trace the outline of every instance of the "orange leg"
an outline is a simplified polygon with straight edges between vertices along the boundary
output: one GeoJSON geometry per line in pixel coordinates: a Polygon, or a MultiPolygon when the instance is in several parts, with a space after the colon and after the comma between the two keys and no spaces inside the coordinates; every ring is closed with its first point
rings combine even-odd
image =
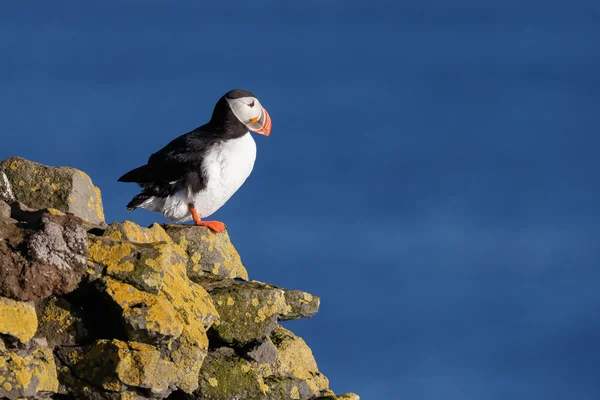
{"type": "Polygon", "coordinates": [[[202,221],[197,212],[197,211],[192,203],[188,204],[188,206],[193,218],[194,224],[197,226],[205,226],[216,232],[221,232],[225,230],[226,226],[222,222],[216,221],[202,221]]]}

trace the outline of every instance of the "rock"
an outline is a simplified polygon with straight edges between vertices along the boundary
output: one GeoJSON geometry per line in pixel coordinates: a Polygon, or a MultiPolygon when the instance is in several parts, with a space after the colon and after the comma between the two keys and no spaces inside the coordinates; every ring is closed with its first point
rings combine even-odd
{"type": "Polygon", "coordinates": [[[286,303],[289,307],[285,309],[283,313],[280,315],[279,320],[285,321],[286,320],[291,320],[303,318],[309,318],[315,315],[318,311],[320,304],[320,297],[298,290],[284,290],[284,294],[286,303]]]}
{"type": "Polygon", "coordinates": [[[104,216],[100,191],[92,182],[88,175],[81,171],[70,167],[50,167],[17,157],[12,157],[0,162],[0,196],[12,200],[18,201],[34,209],[53,208],[65,212],[69,212],[90,223],[99,224],[104,224],[104,216]]]}
{"type": "Polygon", "coordinates": [[[57,373],[53,355],[50,349],[41,347],[37,347],[29,350],[21,350],[17,352],[9,352],[5,350],[0,350],[0,398],[14,400],[26,397],[30,398],[39,395],[54,393],[58,392],[58,386],[57,373]]]}
{"type": "Polygon", "coordinates": [[[11,217],[11,207],[5,202],[1,200],[0,201],[0,218],[7,219],[11,217]]]}
{"type": "Polygon", "coordinates": [[[28,244],[28,248],[30,256],[55,267],[62,271],[76,270],[83,271],[86,266],[86,259],[88,248],[87,233],[79,223],[77,218],[69,215],[48,214],[44,214],[41,219],[42,225],[42,230],[32,235],[29,240],[28,244]]]}
{"type": "Polygon", "coordinates": [[[221,341],[236,345],[242,345],[265,338],[276,328],[278,315],[286,309],[285,299],[283,290],[270,288],[254,282],[248,282],[244,284],[233,283],[230,287],[210,293],[222,319],[212,327],[221,341]]]}
{"type": "Polygon", "coordinates": [[[203,332],[213,325],[213,323],[219,319],[219,314],[210,296],[204,288],[188,279],[186,274],[185,265],[185,259],[173,255],[168,269],[165,273],[162,290],[160,295],[170,302],[178,312],[184,323],[191,331],[203,332]]]}
{"type": "Polygon", "coordinates": [[[246,353],[245,356],[254,361],[260,364],[274,364],[277,360],[277,349],[270,339],[265,339],[257,344],[246,353]]]}
{"type": "Polygon", "coordinates": [[[159,224],[155,223],[148,228],[144,228],[130,221],[124,221],[123,223],[115,222],[109,225],[105,231],[103,236],[116,241],[127,241],[137,243],[145,243],[172,242],[171,238],[159,224]]]}
{"type": "Polygon", "coordinates": [[[190,399],[217,400],[228,400],[232,399],[245,400],[264,399],[268,389],[263,380],[262,374],[255,368],[251,362],[237,356],[231,354],[226,350],[222,349],[218,349],[210,352],[205,361],[200,373],[199,389],[191,396],[185,398],[190,399]]]}
{"type": "Polygon", "coordinates": [[[38,322],[35,308],[31,304],[0,297],[0,334],[7,335],[20,341],[20,342],[25,343],[32,339],[36,332],[38,326],[38,322]]]}
{"type": "Polygon", "coordinates": [[[287,291],[279,287],[255,281],[243,282],[228,280],[226,284],[222,282],[217,286],[207,286],[222,319],[212,327],[221,341],[236,345],[242,345],[265,338],[276,328],[278,318],[286,320],[313,316],[318,310],[320,298],[301,291],[287,291]]]}
{"type": "Polygon", "coordinates": [[[46,338],[48,345],[52,348],[59,345],[74,346],[87,338],[88,333],[79,310],[63,298],[57,297],[51,297],[38,306],[39,321],[39,325],[36,336],[46,338]]]}
{"type": "Polygon", "coordinates": [[[181,378],[181,374],[175,364],[162,358],[159,350],[147,344],[114,340],[99,340],[90,346],[74,347],[64,347],[58,350],[57,354],[61,361],[80,379],[98,388],[112,392],[124,392],[136,388],[148,390],[152,396],[161,398],[165,397],[176,387],[181,378]]]}
{"type": "Polygon", "coordinates": [[[177,313],[171,304],[162,297],[138,290],[132,286],[109,278],[103,279],[104,289],[109,296],[120,308],[129,340],[153,344],[170,343],[182,334],[183,327],[177,316],[177,313]]]}
{"type": "Polygon", "coordinates": [[[330,394],[322,395],[315,399],[317,400],[360,400],[360,397],[354,393],[346,393],[340,395],[330,394]]]}
{"type": "Polygon", "coordinates": [[[40,231],[19,228],[13,224],[8,224],[0,221],[0,296],[26,301],[47,298],[53,293],[68,293],[75,289],[80,281],[86,269],[87,238],[85,232],[79,224],[81,220],[71,215],[44,214],[41,219],[40,231]]]}
{"type": "Polygon", "coordinates": [[[282,327],[278,327],[264,342],[250,351],[242,357],[229,348],[223,347],[210,351],[200,372],[200,385],[197,391],[185,398],[190,399],[223,400],[228,399],[270,399],[275,400],[286,399],[309,400],[327,393],[333,393],[328,390],[328,381],[318,370],[312,353],[304,341],[282,327]],[[274,357],[253,357],[260,350],[270,354],[274,352],[274,357]]]}
{"type": "Polygon", "coordinates": [[[219,315],[209,295],[203,287],[187,279],[184,260],[175,257],[165,275],[162,291],[159,295],[171,303],[177,312],[184,328],[182,334],[170,355],[171,360],[176,364],[182,373],[182,379],[178,386],[182,390],[188,393],[193,392],[198,386],[198,374],[203,361],[207,353],[208,345],[207,329],[219,319],[219,315]]]}
{"type": "Polygon", "coordinates": [[[238,253],[231,243],[230,239],[227,232],[216,233],[212,232],[209,228],[190,225],[165,225],[166,233],[188,254],[187,272],[190,279],[200,283],[209,278],[229,278],[233,279],[237,278],[247,280],[248,274],[245,268],[242,264],[238,253]]]}
{"type": "Polygon", "coordinates": [[[149,244],[143,244],[115,241],[106,238],[90,236],[89,262],[104,268],[105,274],[130,284],[139,289],[151,293],[158,294],[162,288],[165,272],[170,264],[174,245],[162,242],[149,244]]]}
{"type": "MultiPolygon", "coordinates": [[[[301,338],[296,336],[290,331],[280,326],[278,326],[273,332],[270,339],[277,349],[276,375],[302,379],[313,379],[318,372],[317,365],[311,350],[301,338]]],[[[328,383],[323,386],[318,389],[327,389],[328,383]]]]}

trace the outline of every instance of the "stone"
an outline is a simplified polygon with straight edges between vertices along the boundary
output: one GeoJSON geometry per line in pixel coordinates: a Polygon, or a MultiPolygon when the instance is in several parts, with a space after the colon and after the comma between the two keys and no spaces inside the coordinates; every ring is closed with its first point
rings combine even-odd
{"type": "Polygon", "coordinates": [[[339,395],[331,394],[326,394],[322,395],[315,399],[316,400],[360,400],[360,397],[356,394],[351,392],[339,395]]]}
{"type": "Polygon", "coordinates": [[[73,346],[88,338],[88,333],[79,310],[71,304],[65,298],[57,297],[52,297],[42,302],[38,307],[39,319],[39,325],[36,336],[45,338],[51,348],[58,346],[73,346]]]}
{"type": "MultiPolygon", "coordinates": [[[[277,355],[276,368],[278,376],[283,376],[305,380],[313,378],[318,371],[317,365],[311,350],[303,340],[295,335],[291,331],[279,326],[271,334],[270,339],[277,349],[277,355]]],[[[328,387],[323,387],[322,390],[328,387]]]]}
{"type": "Polygon", "coordinates": [[[103,281],[105,291],[120,309],[129,340],[153,344],[170,343],[182,334],[183,327],[178,318],[177,313],[171,304],[162,297],[138,290],[132,286],[106,277],[103,281]]]}
{"type": "Polygon", "coordinates": [[[35,309],[31,304],[17,301],[6,298],[0,297],[0,334],[5,335],[19,340],[20,342],[25,343],[32,339],[37,331],[38,325],[37,315],[35,309]]]}
{"type": "Polygon", "coordinates": [[[143,243],[172,242],[171,238],[159,224],[155,223],[148,228],[144,228],[130,221],[125,221],[121,223],[117,222],[110,224],[104,232],[103,236],[116,241],[127,241],[137,243],[143,243]]]}
{"type": "Polygon", "coordinates": [[[52,351],[48,348],[40,347],[36,347],[28,350],[21,350],[17,352],[11,352],[4,350],[0,350],[0,398],[12,400],[21,399],[26,397],[30,398],[39,395],[54,393],[58,391],[59,384],[57,378],[57,372],[52,351]]]}
{"type": "Polygon", "coordinates": [[[148,244],[116,241],[107,238],[90,235],[90,244],[88,261],[103,268],[105,274],[132,285],[140,290],[155,294],[159,293],[162,287],[165,272],[169,267],[172,258],[173,244],[162,242],[148,244]]]}
{"type": "Polygon", "coordinates": [[[250,359],[260,364],[274,364],[277,360],[277,349],[270,339],[265,339],[257,344],[246,353],[245,356],[250,359]]]}
{"type": "Polygon", "coordinates": [[[46,298],[53,294],[69,293],[76,288],[86,270],[87,240],[85,231],[79,224],[81,220],[71,215],[50,214],[46,213],[41,217],[39,230],[23,229],[11,224],[0,221],[0,296],[26,301],[46,298]]]}
{"type": "Polygon", "coordinates": [[[193,394],[184,398],[191,399],[221,400],[228,399],[267,399],[274,400],[285,399],[308,400],[327,394],[334,394],[328,388],[328,380],[319,372],[311,351],[303,340],[282,327],[277,327],[269,337],[259,345],[242,356],[236,353],[232,348],[222,347],[210,351],[201,369],[199,387],[193,394]],[[268,357],[255,357],[260,350],[269,354],[268,357]]]}
{"type": "Polygon", "coordinates": [[[219,400],[227,400],[234,399],[243,400],[264,399],[268,389],[263,380],[262,374],[256,369],[250,361],[231,354],[226,350],[218,349],[209,353],[201,369],[198,390],[191,396],[185,398],[190,399],[219,400]]]}
{"type": "MultiPolygon", "coordinates": [[[[174,390],[180,389],[184,391],[193,392],[187,386],[190,380],[189,373],[186,367],[178,364],[178,360],[171,359],[157,348],[151,345],[132,341],[126,342],[114,339],[110,340],[102,339],[88,346],[68,347],[60,347],[56,353],[62,364],[80,380],[92,386],[97,390],[122,393],[141,390],[148,393],[148,397],[164,398],[174,390]]],[[[66,384],[65,392],[77,391],[81,383],[64,376],[62,380],[66,384]]],[[[198,387],[198,374],[202,361],[200,361],[194,377],[195,385],[194,389],[198,387]]],[[[64,369],[63,374],[68,372],[64,369]]]]}
{"type": "Polygon", "coordinates": [[[0,218],[7,219],[11,217],[11,208],[9,204],[4,201],[0,200],[0,218]]]}
{"type": "Polygon", "coordinates": [[[57,351],[57,355],[64,364],[79,378],[100,389],[113,392],[124,392],[131,388],[148,389],[155,397],[166,397],[176,386],[179,379],[179,372],[174,364],[161,358],[160,351],[151,345],[134,342],[126,342],[114,340],[99,340],[90,346],[70,347],[62,347],[57,351]]]}
{"type": "Polygon", "coordinates": [[[279,320],[285,321],[286,320],[293,320],[303,318],[310,318],[318,312],[320,304],[320,297],[298,290],[288,290],[284,289],[284,294],[286,303],[289,307],[280,315],[279,320]]]}
{"type": "Polygon", "coordinates": [[[82,270],[86,267],[88,246],[87,234],[84,228],[80,225],[75,217],[69,215],[45,214],[41,217],[42,229],[31,236],[28,243],[28,250],[30,256],[64,271],[69,270],[82,270]]]}
{"type": "Polygon", "coordinates": [[[242,346],[251,342],[260,340],[268,336],[276,328],[278,316],[286,309],[284,291],[278,288],[270,288],[255,282],[246,282],[242,283],[234,283],[227,288],[211,292],[214,303],[221,318],[212,328],[221,340],[230,344],[242,346]]]}
{"type": "Polygon", "coordinates": [[[248,279],[248,274],[245,268],[242,264],[239,254],[233,246],[226,231],[218,233],[212,232],[209,228],[190,225],[172,225],[165,225],[165,232],[187,253],[188,261],[186,266],[188,277],[194,281],[202,283],[206,279],[215,278],[248,279]]]}
{"type": "Polygon", "coordinates": [[[10,157],[0,163],[0,196],[10,200],[18,201],[33,209],[52,208],[65,212],[69,212],[90,223],[99,224],[104,224],[104,213],[99,189],[93,183],[89,176],[83,172],[71,167],[50,167],[17,157],[10,157]]]}
{"type": "Polygon", "coordinates": [[[275,329],[278,320],[287,320],[313,316],[318,310],[320,298],[301,291],[288,291],[279,287],[256,281],[243,282],[232,280],[226,280],[207,287],[221,317],[220,321],[213,326],[214,331],[222,341],[236,345],[243,345],[266,338],[275,329]]]}

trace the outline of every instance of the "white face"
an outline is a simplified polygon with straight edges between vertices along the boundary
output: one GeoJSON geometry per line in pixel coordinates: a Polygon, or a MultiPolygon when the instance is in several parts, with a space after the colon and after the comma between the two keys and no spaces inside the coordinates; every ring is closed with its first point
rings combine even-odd
{"type": "Polygon", "coordinates": [[[261,128],[261,124],[259,122],[263,116],[263,109],[258,100],[254,97],[243,97],[236,99],[226,99],[235,116],[245,125],[251,130],[255,131],[261,128]]]}

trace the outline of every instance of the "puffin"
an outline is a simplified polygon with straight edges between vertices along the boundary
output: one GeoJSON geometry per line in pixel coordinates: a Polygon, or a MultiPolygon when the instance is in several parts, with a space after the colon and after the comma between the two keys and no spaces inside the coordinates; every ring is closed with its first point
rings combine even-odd
{"type": "Polygon", "coordinates": [[[242,89],[236,89],[228,92],[217,101],[210,121],[203,125],[174,139],[160,150],[150,156],[147,163],[126,173],[117,180],[121,182],[135,182],[143,189],[126,206],[129,211],[141,208],[161,213],[171,221],[184,222],[192,220],[195,225],[208,227],[215,232],[222,232],[226,227],[221,221],[207,221],[203,219],[220,209],[241,186],[251,173],[256,159],[256,143],[249,131],[266,136],[270,135],[272,127],[270,115],[253,93],[242,89]]]}

